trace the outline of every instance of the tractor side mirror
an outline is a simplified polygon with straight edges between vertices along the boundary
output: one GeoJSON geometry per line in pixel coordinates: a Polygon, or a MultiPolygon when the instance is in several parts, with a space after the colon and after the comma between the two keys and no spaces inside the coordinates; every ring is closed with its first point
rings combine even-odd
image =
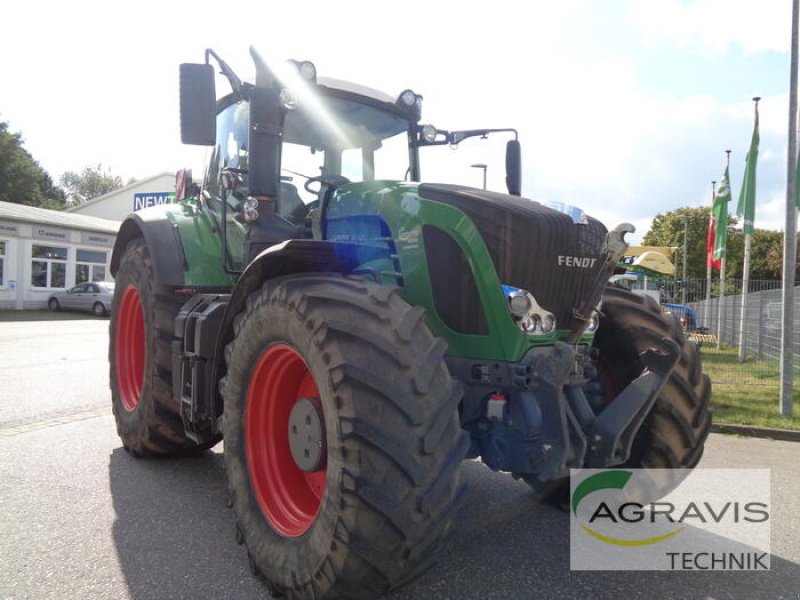
{"type": "Polygon", "coordinates": [[[180,65],[180,115],[181,141],[186,144],[214,146],[216,141],[216,107],[215,76],[213,68],[210,64],[199,64],[185,63],[180,65]]]}
{"type": "Polygon", "coordinates": [[[506,184],[509,195],[521,196],[521,147],[518,140],[511,140],[507,143],[506,152],[506,184]]]}

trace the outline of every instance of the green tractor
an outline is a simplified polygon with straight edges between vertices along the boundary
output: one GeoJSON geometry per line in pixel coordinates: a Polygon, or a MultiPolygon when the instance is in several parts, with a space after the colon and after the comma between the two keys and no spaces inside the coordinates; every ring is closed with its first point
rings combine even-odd
{"type": "Polygon", "coordinates": [[[261,576],[274,594],[301,598],[374,597],[411,579],[431,564],[451,528],[462,491],[460,463],[474,457],[529,484],[540,498],[562,501],[570,467],[693,467],[699,462],[710,425],[708,378],[702,373],[697,348],[684,339],[679,323],[649,299],[608,284],[632,227],[624,224],[611,231],[578,209],[554,210],[521,196],[520,146],[514,129],[447,131],[420,124],[422,97],[408,89],[395,98],[355,84],[318,78],[312,62],[267,63],[254,50],[255,84],[244,82],[210,49],[203,64],[181,64],[181,134],[184,143],[210,146],[209,164],[201,187],[185,176],[179,184],[179,203],[136,212],[122,224],[111,261],[116,283],[110,330],[110,379],[117,429],[125,448],[134,456],[195,454],[224,440],[224,458],[238,541],[245,545],[253,572],[261,576]],[[508,195],[456,185],[421,183],[420,150],[499,133],[510,138],[505,158],[508,195]],[[217,100],[213,60],[232,90],[217,100]]]}

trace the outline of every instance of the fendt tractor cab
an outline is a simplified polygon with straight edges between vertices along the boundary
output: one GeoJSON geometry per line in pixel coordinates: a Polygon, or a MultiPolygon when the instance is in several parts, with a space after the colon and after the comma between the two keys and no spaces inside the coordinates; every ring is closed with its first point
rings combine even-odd
{"type": "Polygon", "coordinates": [[[610,231],[578,209],[557,211],[521,196],[520,146],[514,129],[447,131],[421,124],[421,96],[408,89],[395,98],[354,84],[318,78],[312,62],[267,63],[254,50],[255,83],[245,83],[209,49],[205,64],[181,65],[181,131],[183,142],[209,146],[210,160],[201,187],[182,177],[177,204],[139,211],[122,223],[111,262],[116,285],[111,324],[110,373],[114,412],[124,447],[134,456],[198,453],[224,439],[225,465],[238,540],[246,546],[252,569],[266,580],[273,593],[302,598],[373,597],[412,578],[429,564],[452,525],[461,490],[460,463],[467,456],[526,481],[541,498],[562,501],[570,467],[692,467],[699,461],[710,424],[708,378],[701,373],[697,350],[653,301],[607,283],[624,251],[627,224],[610,231]],[[457,185],[421,183],[420,149],[498,133],[507,137],[506,194],[457,185]],[[212,59],[230,83],[231,92],[217,100],[212,59]]]}

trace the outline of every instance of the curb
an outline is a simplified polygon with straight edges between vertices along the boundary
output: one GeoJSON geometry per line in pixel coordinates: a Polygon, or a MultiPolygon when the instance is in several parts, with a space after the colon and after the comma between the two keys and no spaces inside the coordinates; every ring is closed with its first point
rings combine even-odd
{"type": "Polygon", "coordinates": [[[715,433],[740,435],[749,437],[769,439],[784,441],[800,442],[800,431],[761,427],[744,425],[724,424],[715,424],[711,425],[711,432],[715,433]]]}

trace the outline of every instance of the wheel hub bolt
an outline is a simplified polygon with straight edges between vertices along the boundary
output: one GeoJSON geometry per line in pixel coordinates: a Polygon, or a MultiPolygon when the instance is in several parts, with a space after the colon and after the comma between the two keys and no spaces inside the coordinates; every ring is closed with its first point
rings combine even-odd
{"type": "Polygon", "coordinates": [[[298,467],[305,472],[316,472],[325,466],[326,449],[324,425],[321,411],[313,400],[303,398],[297,401],[293,407],[289,417],[288,430],[288,435],[290,450],[293,458],[298,467]]]}

